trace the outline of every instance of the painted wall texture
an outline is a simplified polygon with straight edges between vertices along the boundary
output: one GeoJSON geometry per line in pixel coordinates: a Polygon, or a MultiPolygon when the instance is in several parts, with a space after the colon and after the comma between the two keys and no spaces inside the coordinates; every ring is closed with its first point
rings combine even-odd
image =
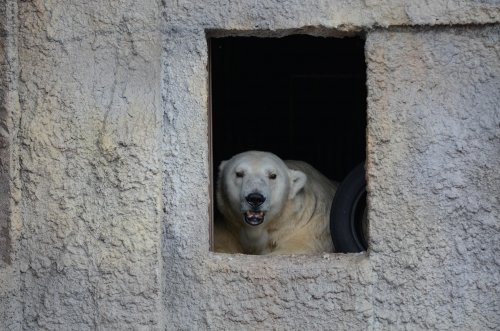
{"type": "Polygon", "coordinates": [[[500,6],[497,0],[423,2],[398,0],[330,1],[199,1],[193,0],[141,1],[127,0],[95,2],[81,1],[5,0],[0,5],[0,324],[9,330],[222,329],[434,329],[479,330],[500,328],[500,6]],[[365,36],[368,85],[367,169],[370,234],[370,248],[366,254],[329,254],[311,257],[263,257],[209,253],[210,168],[208,108],[208,59],[207,36],[224,35],[280,36],[294,33],[339,36],[359,33],[365,36]]]}

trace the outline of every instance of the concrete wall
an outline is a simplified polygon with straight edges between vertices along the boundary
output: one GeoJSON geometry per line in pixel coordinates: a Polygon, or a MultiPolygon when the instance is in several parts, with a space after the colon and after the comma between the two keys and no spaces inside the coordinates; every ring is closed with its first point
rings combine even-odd
{"type": "Polygon", "coordinates": [[[369,84],[368,131],[368,168],[371,248],[370,261],[377,279],[374,289],[375,326],[385,329],[391,325],[407,325],[413,328],[479,330],[500,328],[500,245],[499,241],[500,219],[500,65],[500,28],[494,26],[400,30],[370,33],[367,43],[369,84]]]}
{"type": "Polygon", "coordinates": [[[20,169],[18,149],[19,143],[18,135],[19,131],[20,108],[18,93],[18,78],[19,70],[17,54],[17,2],[7,1],[0,3],[0,324],[9,329],[17,329],[20,325],[22,308],[21,303],[21,295],[19,277],[20,273],[15,251],[19,245],[19,240],[22,229],[21,215],[19,207],[21,190],[19,177],[20,169]]]}
{"type": "Polygon", "coordinates": [[[500,7],[495,0],[414,2],[392,1],[183,1],[141,1],[127,0],[93,3],[78,1],[6,1],[0,5],[0,77],[2,90],[0,108],[0,248],[0,324],[12,329],[295,329],[497,329],[500,325],[500,170],[500,7]],[[365,254],[329,254],[311,257],[264,257],[216,254],[209,252],[210,167],[208,139],[208,106],[207,35],[284,35],[298,32],[322,35],[365,34],[368,72],[368,122],[367,171],[369,194],[370,250],[365,254]]]}
{"type": "Polygon", "coordinates": [[[161,225],[162,158],[161,147],[162,126],[159,17],[160,9],[157,2],[126,2],[113,1],[96,5],[90,2],[46,1],[6,1],[8,8],[17,7],[17,12],[7,16],[11,42],[7,51],[16,52],[16,61],[9,62],[11,70],[17,73],[15,81],[6,83],[18,94],[20,109],[8,107],[6,115],[19,120],[10,123],[7,132],[15,137],[15,143],[9,146],[20,157],[10,160],[19,164],[20,188],[19,216],[22,221],[22,231],[16,242],[11,241],[12,257],[9,268],[15,269],[19,288],[15,295],[7,292],[13,281],[9,274],[2,278],[2,293],[19,299],[22,308],[17,310],[16,326],[23,329],[116,329],[124,326],[147,327],[159,325],[160,305],[161,225]]]}

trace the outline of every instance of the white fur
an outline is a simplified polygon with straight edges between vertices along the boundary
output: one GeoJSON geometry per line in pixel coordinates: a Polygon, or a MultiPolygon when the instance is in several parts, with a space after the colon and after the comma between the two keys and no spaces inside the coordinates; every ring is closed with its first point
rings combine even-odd
{"type": "Polygon", "coordinates": [[[236,155],[228,161],[222,162],[219,168],[219,178],[217,184],[217,204],[225,223],[223,227],[216,227],[215,242],[216,251],[230,252],[241,252],[251,254],[310,254],[333,251],[329,225],[330,208],[337,186],[307,163],[299,161],[284,161],[272,153],[255,151],[250,151],[236,155]],[[251,193],[261,193],[266,199],[258,208],[265,212],[264,223],[257,225],[250,225],[245,222],[244,213],[251,208],[245,197],[251,193]],[[224,238],[225,243],[217,242],[218,238],[224,238]],[[221,229],[225,229],[226,233],[217,233],[221,229]],[[228,238],[233,238],[234,243],[228,238]],[[235,247],[241,247],[235,251],[235,247]]]}

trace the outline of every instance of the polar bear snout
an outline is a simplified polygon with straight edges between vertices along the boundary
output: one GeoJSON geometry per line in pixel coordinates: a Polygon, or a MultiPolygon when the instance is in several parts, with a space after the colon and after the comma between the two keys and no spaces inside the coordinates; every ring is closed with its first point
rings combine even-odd
{"type": "Polygon", "coordinates": [[[264,202],[266,202],[266,197],[261,193],[257,191],[253,191],[244,197],[244,205],[242,209],[245,210],[243,214],[245,223],[252,226],[256,226],[262,224],[264,221],[268,207],[264,202]]]}
{"type": "Polygon", "coordinates": [[[264,203],[266,199],[262,194],[255,192],[250,194],[245,197],[246,200],[252,208],[255,208],[260,206],[264,203]]]}

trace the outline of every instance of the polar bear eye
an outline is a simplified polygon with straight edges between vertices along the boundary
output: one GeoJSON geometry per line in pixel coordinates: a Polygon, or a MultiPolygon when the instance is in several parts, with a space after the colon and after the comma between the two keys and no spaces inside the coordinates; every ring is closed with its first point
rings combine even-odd
{"type": "Polygon", "coordinates": [[[268,175],[269,179],[273,179],[272,180],[276,179],[277,175],[274,173],[272,173],[268,175]]]}
{"type": "Polygon", "coordinates": [[[237,171],[236,173],[236,177],[241,178],[244,176],[244,172],[242,171],[237,171]]]}

